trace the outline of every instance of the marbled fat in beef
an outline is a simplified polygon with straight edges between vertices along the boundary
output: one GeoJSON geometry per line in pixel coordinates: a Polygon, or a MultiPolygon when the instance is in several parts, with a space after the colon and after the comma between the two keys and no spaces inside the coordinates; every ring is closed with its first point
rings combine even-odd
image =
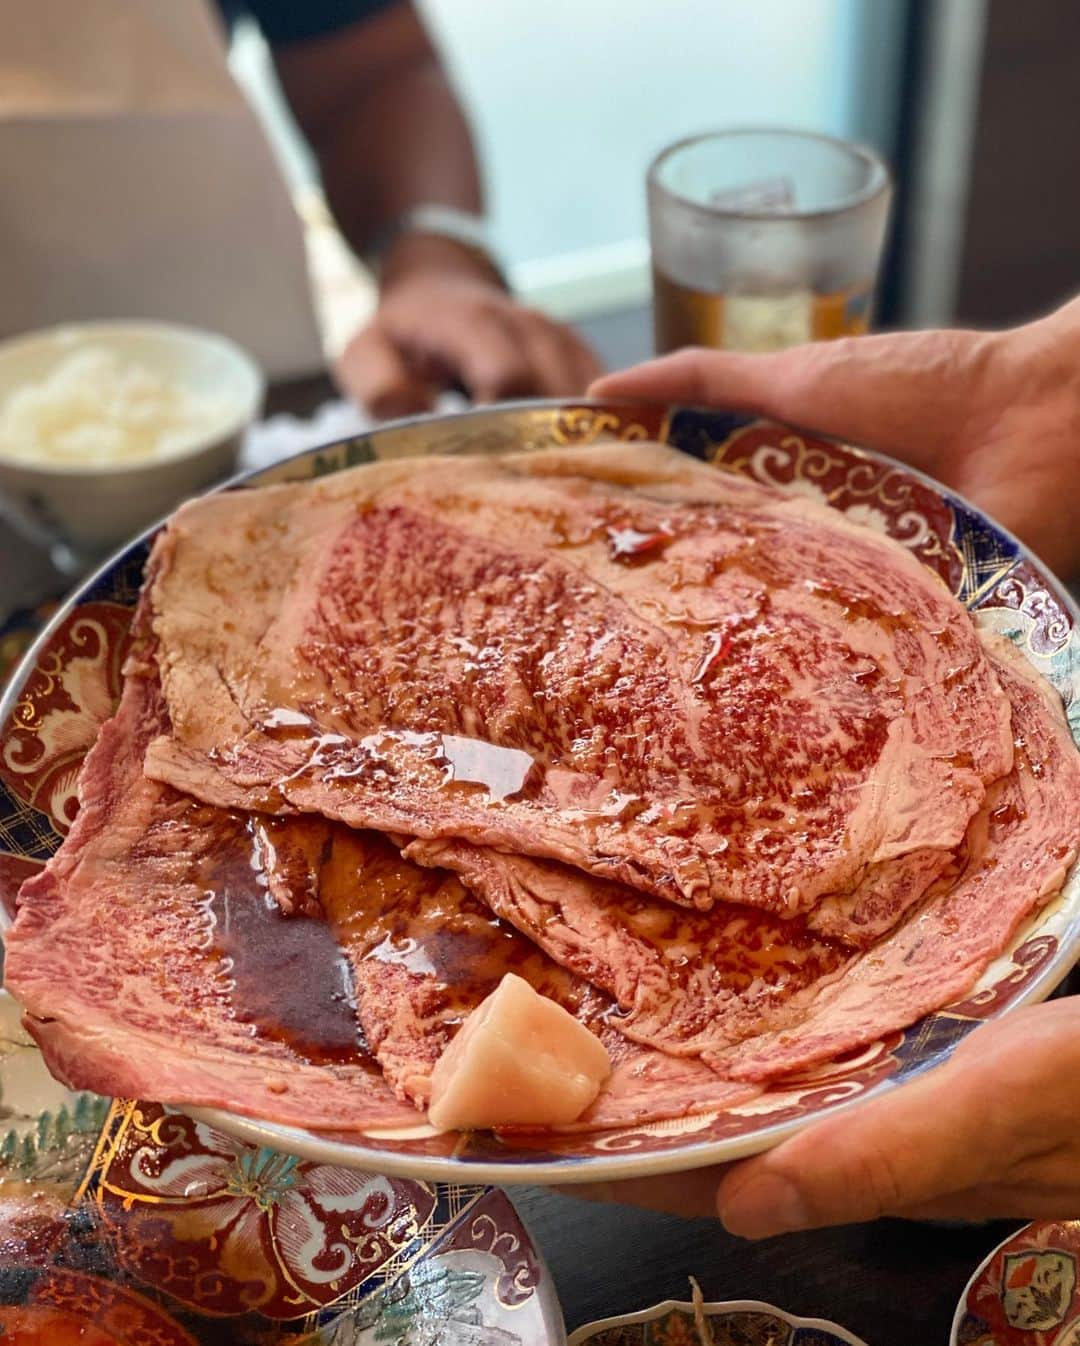
{"type": "Polygon", "coordinates": [[[679,1061],[624,1039],[609,1023],[611,999],[554,962],[466,890],[456,876],[406,862],[386,838],[307,815],[282,819],[209,807],[143,776],[140,761],[147,742],[167,724],[152,661],[130,664],[121,705],[86,760],[80,782],[81,814],[48,868],[22,886],[16,922],[6,937],[6,984],[26,1008],[25,1021],[54,1073],[73,1087],[188,1106],[212,1106],[282,1123],[343,1132],[413,1124],[428,1095],[431,1069],[464,1019],[511,970],[579,1016],[605,1043],[614,1067],[598,1098],[574,1129],[592,1129],[712,1111],[754,1097],[759,1086],[725,1080],[698,1061],[679,1061]]]}
{"type": "Polygon", "coordinates": [[[613,1021],[625,1035],[673,1054],[693,1054],[724,1076],[765,1082],[864,1045],[965,994],[1023,921],[1060,890],[1080,840],[1080,762],[1058,699],[1009,643],[987,636],[993,664],[1012,706],[1015,753],[1012,771],[993,784],[958,856],[906,918],[869,948],[856,951],[818,934],[805,919],[787,920],[722,904],[707,913],[691,912],[550,861],[507,855],[459,841],[413,841],[405,856],[455,871],[498,912],[559,962],[611,994],[625,1013],[613,1021]]]}
{"type": "Polygon", "coordinates": [[[456,840],[414,841],[404,852],[406,858],[454,872],[496,912],[557,961],[611,996],[623,1012],[612,1021],[623,1035],[680,1057],[713,1053],[769,1027],[778,1007],[798,991],[840,974],[854,956],[852,949],[819,935],[801,918],[783,919],[752,909],[722,902],[706,913],[682,907],[552,861],[509,855],[456,840]]]}
{"type": "Polygon", "coordinates": [[[579,1129],[658,1121],[750,1101],[765,1083],[869,1042],[966,993],[1024,919],[1058,892],[1080,837],[1080,762],[1056,697],[1010,645],[981,639],[968,615],[903,548],[813,503],[728,476],[655,446],[616,446],[513,457],[380,465],[314,483],[215,496],[181,509],[153,551],[120,707],[84,763],[77,823],[48,867],[22,887],[5,973],[53,1072],[75,1087],[205,1106],[343,1133],[412,1122],[427,1099],[432,1068],[462,1022],[510,970],[565,1006],[605,1042],[614,1070],[579,1129]]]}
{"type": "Polygon", "coordinates": [[[787,916],[815,908],[826,933],[863,945],[894,923],[948,864],[991,783],[1011,767],[1009,708],[963,609],[905,549],[825,508],[716,471],[660,446],[617,446],[506,458],[379,465],[311,483],[215,496],[181,509],[156,546],[150,597],[173,731],[150,745],[147,772],[216,805],[318,813],[350,824],[427,838],[449,837],[563,863],[700,910],[729,900],[787,916]]]}
{"type": "Polygon", "coordinates": [[[72,1087],[113,1096],[227,1108],[238,1113],[294,1124],[355,1131],[416,1120],[384,1081],[359,1032],[336,947],[326,945],[324,923],[304,916],[278,918],[262,873],[250,818],[204,805],[142,775],[142,752],[166,723],[153,677],[129,673],[118,714],[104,726],[82,769],[79,815],[59,851],[20,891],[16,921],[5,937],[5,985],[23,1004],[26,1022],[52,1072],[72,1087]]]}
{"type": "Polygon", "coordinates": [[[966,995],[1024,920],[1059,893],[1080,845],[1080,760],[1057,695],[1007,640],[989,637],[998,677],[1012,704],[1016,754],[1013,770],[994,785],[969,831],[966,862],[957,879],[934,893],[902,924],[855,960],[841,979],[809,988],[787,1001],[773,1030],[724,1053],[706,1054],[705,1059],[726,1075],[751,1080],[764,1080],[823,1061],[918,1020],[923,1015],[966,995]]]}

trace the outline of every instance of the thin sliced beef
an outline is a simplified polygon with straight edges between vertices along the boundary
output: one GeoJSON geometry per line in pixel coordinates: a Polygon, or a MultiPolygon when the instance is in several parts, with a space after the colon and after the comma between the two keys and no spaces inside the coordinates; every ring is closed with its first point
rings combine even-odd
{"type": "Polygon", "coordinates": [[[496,919],[489,908],[468,893],[456,876],[410,864],[381,834],[355,831],[337,825],[331,829],[332,844],[317,877],[322,908],[352,966],[359,1015],[366,1037],[390,1084],[399,1094],[423,1105],[428,1101],[431,1070],[467,1015],[498,986],[504,974],[513,970],[540,991],[577,1012],[590,991],[510,927],[496,919]]]}
{"type": "Polygon", "coordinates": [[[859,954],[819,935],[802,918],[785,921],[726,905],[696,914],[550,861],[513,856],[458,841],[413,841],[404,852],[408,859],[452,870],[495,910],[558,961],[612,995],[625,1013],[612,1021],[624,1035],[676,1055],[697,1055],[721,1073],[749,1079],[772,1079],[876,1039],[965,993],[1004,946],[1017,925],[1060,887],[1080,837],[1080,762],[1055,699],[1008,644],[994,642],[999,678],[1009,691],[1017,740],[1014,770],[995,785],[973,823],[960,860],[937,878],[919,911],[885,940],[859,954]]]}
{"type": "Polygon", "coordinates": [[[1080,762],[1056,701],[1009,645],[994,643],[1000,676],[1013,702],[1017,752],[1013,772],[993,786],[964,843],[964,860],[940,874],[917,911],[888,937],[859,954],[815,933],[806,920],[784,920],[721,905],[706,914],[687,911],[555,863],[504,854],[458,841],[415,841],[405,849],[405,857],[454,871],[500,915],[536,941],[552,958],[608,992],[626,1012],[611,1021],[626,1036],[676,1055],[697,1055],[723,1075],[769,1080],[871,1041],[966,992],[1023,919],[1059,889],[1080,837],[1080,762]]]}
{"type": "Polygon", "coordinates": [[[184,507],[156,545],[149,591],[173,731],[149,746],[146,771],[212,804],[317,813],[355,825],[430,839],[448,837],[558,861],[701,910],[727,899],[789,916],[835,897],[823,918],[828,932],[861,944],[890,925],[929,885],[982,803],[986,786],[1010,768],[1009,709],[963,610],[905,549],[823,507],[727,475],[658,446],[620,444],[495,460],[459,459],[376,465],[311,483],[215,496],[184,507]]]}
{"type": "Polygon", "coordinates": [[[298,916],[287,922],[278,916],[256,861],[258,844],[249,819],[215,810],[142,776],[144,746],[163,729],[163,712],[153,679],[129,675],[118,714],[104,727],[85,763],[80,783],[81,812],[59,851],[42,873],[22,885],[15,923],[5,938],[5,983],[27,1011],[25,1021],[53,1073],[74,1088],[180,1104],[223,1107],[241,1114],[297,1125],[352,1131],[415,1122],[415,1110],[397,1100],[358,1036],[345,977],[314,984],[305,974],[314,958],[323,969],[338,953],[318,943],[326,923],[298,916]]]}
{"type": "Polygon", "coordinates": [[[1080,760],[1055,693],[1008,642],[990,636],[998,677],[1012,703],[1016,750],[1015,770],[992,788],[985,806],[971,826],[968,864],[956,883],[928,899],[923,908],[852,965],[843,978],[791,998],[776,1030],[706,1059],[724,1074],[759,1082],[820,1062],[908,1024],[966,994],[1024,920],[1059,893],[1080,844],[1080,760]]]}
{"type": "Polygon", "coordinates": [[[277,1122],[342,1132],[411,1124],[428,1096],[430,1070],[464,1018],[512,969],[582,1018],[606,1042],[614,1072],[578,1129],[602,1128],[715,1110],[755,1096],[757,1086],[723,1080],[698,1062],[679,1063],[623,1039],[606,1022],[612,1002],[552,961],[467,892],[456,877],[407,863],[386,839],[311,817],[279,819],[215,809],[144,778],[139,765],[146,744],[165,724],[154,668],[136,663],[128,675],[121,706],[88,756],[80,783],[81,812],[69,836],[47,869],[22,887],[17,918],[6,940],[6,985],[22,1002],[50,1069],[73,1087],[182,1105],[215,1106],[277,1122]]]}
{"type": "Polygon", "coordinates": [[[893,860],[869,866],[854,892],[825,897],[806,914],[807,925],[817,933],[860,948],[867,948],[896,925],[899,919],[910,910],[937,884],[955,877],[965,842],[953,850],[942,850],[925,847],[914,850],[893,860]]]}
{"type": "Polygon", "coordinates": [[[352,967],[357,1011],[366,1041],[398,1096],[423,1106],[428,1101],[431,1069],[466,1018],[511,970],[587,1024],[602,1039],[613,1061],[613,1074],[586,1115],[572,1129],[619,1125],[715,1110],[752,1097],[757,1089],[725,1080],[698,1062],[681,1062],[627,1040],[609,1023],[614,1007],[609,997],[552,960],[464,887],[457,875],[412,864],[384,837],[302,817],[274,824],[278,853],[292,857],[286,874],[278,876],[280,893],[310,892],[352,967]]]}
{"type": "Polygon", "coordinates": [[[698,1062],[681,1062],[626,1040],[610,1023],[614,1006],[609,996],[559,965],[472,894],[453,873],[413,865],[380,835],[334,827],[332,848],[319,871],[320,903],[353,968],[358,1010],[365,1034],[391,1085],[402,1095],[422,1104],[428,1102],[431,1069],[463,1021],[511,971],[525,978],[537,991],[557,1001],[601,1038],[613,1062],[613,1074],[588,1112],[572,1129],[619,1125],[715,1110],[752,1097],[755,1090],[725,1080],[698,1062]]]}
{"type": "Polygon", "coordinates": [[[458,841],[415,841],[404,852],[406,858],[459,873],[466,886],[482,897],[498,915],[524,933],[556,961],[609,994],[624,1012],[611,1021],[627,1037],[680,1057],[715,1052],[767,1028],[777,1007],[801,989],[838,975],[853,957],[850,949],[814,934],[801,919],[784,920],[743,907],[721,904],[708,913],[688,910],[554,862],[507,855],[458,841]]]}

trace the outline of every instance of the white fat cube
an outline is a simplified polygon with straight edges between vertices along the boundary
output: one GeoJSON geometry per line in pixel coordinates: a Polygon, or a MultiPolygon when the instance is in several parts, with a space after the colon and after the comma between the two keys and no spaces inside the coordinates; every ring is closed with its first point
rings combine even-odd
{"type": "Polygon", "coordinates": [[[600,1041],[560,1005],[536,992],[524,979],[507,973],[496,989],[474,1010],[433,1069],[428,1120],[441,1130],[489,1128],[516,1125],[555,1126],[576,1121],[594,1100],[611,1069],[607,1053],[600,1041]]]}

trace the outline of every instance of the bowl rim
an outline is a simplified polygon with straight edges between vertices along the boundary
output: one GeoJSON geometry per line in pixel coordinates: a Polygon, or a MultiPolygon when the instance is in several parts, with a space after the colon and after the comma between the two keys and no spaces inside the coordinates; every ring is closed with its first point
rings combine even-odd
{"type": "MultiPolygon", "coordinates": [[[[323,1164],[369,1169],[387,1176],[426,1181],[553,1186],[689,1171],[749,1157],[774,1147],[809,1126],[881,1097],[906,1081],[883,1078],[859,1095],[823,1106],[812,1114],[761,1127],[742,1136],[705,1140],[643,1156],[632,1151],[529,1161],[489,1159],[461,1163],[454,1155],[430,1155],[379,1148],[391,1135],[356,1132],[354,1140],[286,1126],[211,1107],[168,1107],[243,1140],[323,1164]]],[[[524,399],[446,413],[433,412],[407,416],[379,424],[370,434],[411,429],[425,423],[567,407],[664,409],[666,426],[677,411],[717,416],[725,409],[637,398],[524,399]]],[[[20,689],[55,631],[130,551],[150,541],[173,511],[115,550],[59,605],[13,671],[0,694],[0,727],[12,716],[20,689]]],[[[900,470],[986,521],[1017,548],[1017,561],[1033,562],[1051,579],[1076,628],[1080,631],[1080,607],[1063,581],[1026,544],[959,493],[892,456],[813,431],[788,427],[900,470]]],[[[1069,974],[1080,953],[1080,918],[1060,939],[1056,957],[1036,974],[1009,1003],[1005,1014],[1046,999],[1069,974]]],[[[259,485],[259,476],[366,436],[351,435],[297,452],[267,466],[241,471],[199,495],[259,485]]],[[[0,903],[0,940],[12,922],[6,908],[0,903]]],[[[424,1127],[423,1114],[417,1112],[417,1127],[424,1127]]],[[[773,419],[748,414],[748,421],[773,419]]],[[[930,1068],[945,1063],[951,1052],[930,1068]]]]}
{"type": "MultiPolygon", "coordinates": [[[[741,1299],[728,1301],[707,1301],[700,1304],[701,1311],[710,1317],[723,1313],[765,1312],[777,1317],[794,1329],[809,1329],[830,1333],[849,1346],[867,1346],[866,1342],[841,1325],[825,1319],[795,1315],[775,1305],[759,1300],[741,1299]]],[[[582,1325],[568,1336],[566,1346],[585,1346],[591,1337],[602,1331],[616,1327],[648,1323],[673,1310],[680,1310],[692,1316],[696,1307],[690,1301],[667,1299],[641,1310],[622,1315],[614,1315],[582,1325]]]]}
{"type": "Polygon", "coordinates": [[[65,323],[18,334],[0,340],[0,367],[8,354],[22,349],[61,344],[70,336],[72,351],[97,339],[107,344],[110,336],[124,335],[216,351],[232,363],[245,382],[244,394],[213,429],[202,431],[165,453],[125,462],[67,463],[23,459],[6,454],[0,444],[0,468],[50,478],[73,480],[105,478],[141,471],[151,471],[195,458],[216,448],[244,430],[257,417],[266,395],[266,377],[254,357],[236,341],[226,335],[187,324],[154,320],[103,319],[65,323]]]}

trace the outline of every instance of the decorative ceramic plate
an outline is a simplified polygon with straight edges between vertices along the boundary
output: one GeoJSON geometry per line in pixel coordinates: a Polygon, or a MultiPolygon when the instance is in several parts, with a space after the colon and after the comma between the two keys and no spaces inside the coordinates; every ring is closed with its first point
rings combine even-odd
{"type": "MultiPolygon", "coordinates": [[[[701,1304],[701,1310],[714,1346],[867,1346],[863,1341],[835,1324],[820,1320],[794,1317],[775,1307],[758,1301],[733,1301],[701,1304]]],[[[570,1336],[567,1346],[700,1346],[701,1340],[696,1324],[694,1306],[686,1302],[666,1301],[640,1312],[601,1320],[582,1327],[570,1336]]]]}
{"type": "Polygon", "coordinates": [[[973,1274],[960,1300],[953,1323],[950,1346],[1080,1346],[1080,1221],[1031,1223],[1008,1238],[993,1251],[973,1274]]]}
{"type": "Polygon", "coordinates": [[[460,1185],[432,1185],[306,1162],[249,1144],[153,1104],[114,1102],[68,1091],[51,1077],[38,1050],[21,1026],[19,1005],[0,991],[0,1340],[22,1346],[414,1346],[559,1346],[566,1339],[552,1282],[509,1200],[500,1191],[460,1185]]]}
{"type": "Polygon", "coordinates": [[[57,603],[47,603],[36,609],[21,609],[9,615],[0,628],[0,691],[4,687],[8,679],[22,660],[48,619],[56,609],[57,603]]]}
{"type": "MultiPolygon", "coordinates": [[[[812,496],[897,540],[938,575],[978,619],[1008,636],[1065,697],[1075,735],[1080,739],[1080,640],[1070,599],[1013,538],[925,477],[869,453],[733,414],[636,405],[533,403],[404,423],[289,460],[240,484],[305,479],[383,458],[475,452],[495,454],[606,439],[658,439],[729,470],[812,496]]],[[[1026,926],[965,999],[844,1059],[786,1079],[744,1105],[682,1119],[591,1134],[500,1140],[486,1133],[436,1135],[420,1119],[409,1129],[338,1138],[206,1111],[197,1116],[218,1130],[322,1164],[349,1165],[406,1177],[460,1181],[549,1183],[613,1178],[724,1162],[773,1145],[824,1112],[892,1087],[942,1060],[980,1022],[1047,995],[1069,971],[1080,942],[1080,882],[1074,872],[1064,895],[1026,926]]],[[[148,547],[144,537],[107,565],[56,615],[20,668],[0,709],[0,891],[9,917],[18,883],[55,852],[74,815],[76,778],[81,760],[119,694],[121,662],[148,547]]]]}

